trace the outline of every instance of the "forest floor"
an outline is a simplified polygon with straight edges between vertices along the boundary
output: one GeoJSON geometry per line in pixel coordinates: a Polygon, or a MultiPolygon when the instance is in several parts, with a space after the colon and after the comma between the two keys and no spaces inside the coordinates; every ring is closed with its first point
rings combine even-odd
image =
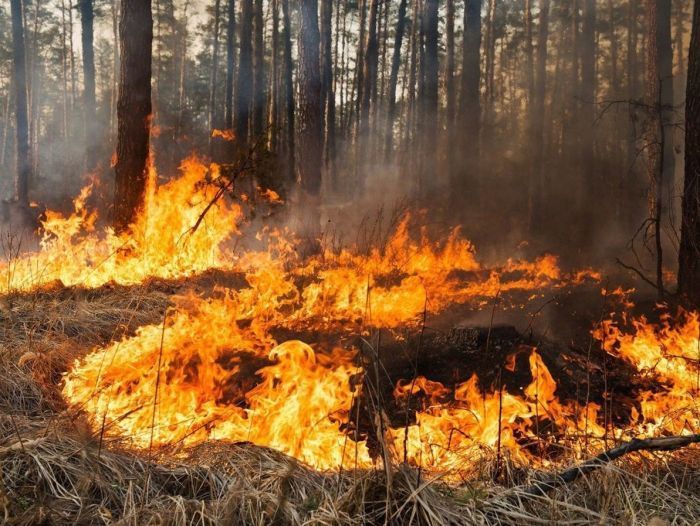
{"type": "Polygon", "coordinates": [[[474,462],[474,478],[455,484],[399,464],[387,469],[319,473],[276,451],[246,443],[208,442],[168,457],[156,451],[134,451],[119,440],[93,432],[84,417],[66,407],[60,393],[61,377],[74,361],[98,345],[113,341],[145,324],[158,323],[174,294],[210,289],[213,282],[235,283],[237,276],[214,273],[184,282],[152,281],[137,287],[107,286],[92,290],[58,286],[0,298],[0,522],[10,524],[432,524],[700,524],[700,449],[693,447],[664,455],[640,454],[627,456],[571,483],[560,485],[543,496],[525,491],[529,483],[543,476],[543,472],[500,458],[501,476],[494,482],[495,455],[488,454],[474,462]]]}

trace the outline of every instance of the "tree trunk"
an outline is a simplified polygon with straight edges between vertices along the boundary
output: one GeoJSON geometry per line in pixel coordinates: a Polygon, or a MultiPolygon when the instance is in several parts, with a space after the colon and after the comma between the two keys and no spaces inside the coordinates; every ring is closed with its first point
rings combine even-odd
{"type": "Polygon", "coordinates": [[[236,126],[236,139],[241,152],[247,149],[249,138],[250,113],[253,99],[253,86],[254,80],[253,71],[252,46],[253,0],[241,0],[241,20],[239,26],[240,30],[239,41],[240,51],[238,69],[238,76],[236,84],[236,96],[235,100],[236,108],[235,122],[236,126]]]}
{"type": "Polygon", "coordinates": [[[15,183],[15,198],[20,206],[25,207],[29,206],[28,193],[29,182],[32,177],[30,157],[27,96],[26,61],[23,16],[23,9],[22,0],[11,0],[12,33],[13,49],[13,66],[15,93],[15,109],[17,161],[15,183]]]}
{"type": "Polygon", "coordinates": [[[685,174],[682,210],[681,242],[679,256],[678,291],[687,298],[693,308],[700,308],[700,2],[695,2],[693,13],[691,38],[688,61],[685,111],[685,174]]]}
{"type": "Polygon", "coordinates": [[[461,96],[459,111],[459,117],[461,156],[460,161],[461,169],[454,171],[451,187],[452,203],[456,206],[464,203],[463,198],[464,193],[470,185],[474,189],[478,172],[480,151],[479,146],[481,105],[480,100],[480,83],[481,77],[480,56],[482,32],[481,27],[481,0],[466,0],[463,21],[464,31],[462,55],[461,96]]]}
{"type": "Polygon", "coordinates": [[[68,55],[67,44],[66,13],[65,0],[61,0],[61,54],[62,76],[63,114],[62,131],[64,140],[68,138],[68,122],[69,106],[68,83],[68,55]]]}
{"type": "Polygon", "coordinates": [[[549,33],[549,18],[550,0],[540,0],[540,6],[536,65],[534,79],[534,87],[533,98],[530,104],[530,129],[529,134],[531,142],[531,160],[532,172],[529,178],[530,228],[541,229],[544,212],[542,208],[547,202],[548,182],[544,175],[543,167],[544,147],[545,100],[546,94],[546,80],[547,48],[549,33]]]}
{"type": "Polygon", "coordinates": [[[252,135],[254,140],[258,140],[262,136],[265,126],[265,107],[267,99],[267,86],[264,56],[265,56],[264,37],[263,0],[255,0],[253,21],[254,31],[254,79],[253,92],[252,135]]]}
{"type": "Polygon", "coordinates": [[[183,126],[184,126],[185,108],[185,73],[187,61],[187,41],[188,37],[187,24],[187,13],[189,6],[189,0],[185,0],[183,8],[183,16],[180,24],[182,28],[181,39],[181,54],[179,68],[178,106],[178,111],[176,131],[175,137],[180,137],[183,126]]]}
{"type": "Polygon", "coordinates": [[[391,159],[391,155],[393,150],[393,139],[394,135],[393,130],[396,117],[396,92],[398,80],[398,76],[401,63],[401,54],[406,22],[407,0],[400,0],[398,11],[390,76],[389,80],[388,103],[388,113],[386,129],[385,148],[385,157],[387,162],[391,159]]]}
{"type": "Polygon", "coordinates": [[[485,62],[486,69],[485,74],[485,106],[485,132],[489,135],[491,134],[494,116],[495,90],[495,45],[496,41],[495,32],[495,21],[497,4],[497,0],[488,0],[487,21],[486,25],[485,62]]]}
{"type": "Polygon", "coordinates": [[[360,120],[364,136],[359,139],[365,141],[369,138],[365,136],[369,131],[369,119],[372,96],[377,80],[378,56],[377,19],[378,21],[378,6],[379,0],[370,0],[369,15],[367,31],[367,38],[364,53],[364,60],[363,85],[361,91],[362,96],[360,120]]]}
{"type": "Polygon", "coordinates": [[[110,144],[114,146],[116,138],[116,112],[118,96],[119,70],[119,36],[118,34],[119,0],[113,0],[111,4],[112,31],[113,41],[112,74],[113,76],[110,97],[110,111],[109,130],[110,144]]]}
{"type": "Polygon", "coordinates": [[[218,75],[219,45],[220,6],[220,0],[215,0],[214,7],[214,22],[212,52],[212,63],[209,82],[209,104],[208,135],[211,148],[212,144],[212,131],[219,127],[218,110],[216,97],[217,93],[218,75]]]}
{"type": "Polygon", "coordinates": [[[446,57],[444,78],[446,98],[446,127],[449,135],[451,132],[456,115],[455,106],[456,96],[454,82],[455,58],[455,0],[447,0],[446,27],[446,57]]]}
{"type": "Polygon", "coordinates": [[[227,54],[226,59],[227,63],[225,97],[225,122],[224,127],[229,130],[233,129],[233,103],[235,64],[235,53],[236,37],[235,0],[228,0],[227,15],[227,37],[226,48],[227,54]]]}
{"type": "Polygon", "coordinates": [[[662,233],[661,225],[664,209],[664,159],[666,139],[663,118],[662,99],[663,95],[661,71],[661,55],[660,40],[661,32],[659,25],[662,21],[659,15],[659,4],[665,0],[647,0],[647,58],[646,101],[649,109],[648,114],[646,147],[647,155],[647,170],[649,181],[649,213],[654,229],[656,264],[656,282],[659,299],[663,298],[664,293],[662,268],[663,264],[662,233]]]}
{"type": "Polygon", "coordinates": [[[280,87],[281,81],[279,55],[280,55],[279,48],[280,33],[279,28],[279,0],[272,0],[271,6],[272,12],[272,34],[271,39],[272,43],[271,56],[271,99],[270,115],[268,121],[270,126],[269,141],[269,147],[271,152],[278,155],[279,151],[278,146],[279,128],[281,120],[280,115],[280,87]]]}
{"type": "Polygon", "coordinates": [[[670,200],[675,181],[675,160],[674,135],[676,116],[675,117],[674,97],[673,56],[672,35],[671,0],[657,0],[657,25],[658,71],[658,78],[660,93],[660,102],[661,120],[665,140],[663,145],[664,149],[661,168],[663,172],[662,181],[664,187],[662,196],[666,201],[662,204],[665,208],[670,205],[670,200]]]}
{"type": "MultiPolygon", "coordinates": [[[[333,89],[333,56],[332,27],[332,18],[333,0],[322,0],[321,9],[321,35],[322,103],[325,115],[325,158],[327,166],[331,166],[334,154],[335,136],[335,97],[333,89]]],[[[335,172],[331,170],[332,175],[335,172]]]]}
{"type": "Polygon", "coordinates": [[[83,66],[84,88],[84,118],[86,147],[86,167],[89,172],[95,168],[97,161],[97,153],[96,148],[98,140],[96,136],[96,126],[97,120],[96,109],[94,49],[93,42],[94,38],[93,23],[94,19],[93,0],[80,0],[80,7],[82,31],[83,66]]]}
{"type": "Polygon", "coordinates": [[[299,178],[301,185],[304,212],[303,227],[312,235],[318,231],[320,226],[318,219],[317,202],[321,186],[321,172],[323,141],[322,129],[323,123],[321,100],[320,47],[320,36],[318,20],[318,0],[300,0],[299,67],[299,178]]]}
{"type": "Polygon", "coordinates": [[[432,176],[437,169],[437,138],[439,129],[438,100],[439,72],[438,49],[438,22],[439,0],[425,0],[424,7],[425,61],[424,74],[423,106],[424,132],[424,167],[420,184],[420,191],[425,194],[430,191],[435,189],[436,178],[432,176]]]}
{"type": "Polygon", "coordinates": [[[150,0],[122,0],[120,21],[121,65],[118,108],[118,127],[117,160],[115,168],[115,188],[114,223],[116,232],[126,232],[145,204],[146,189],[147,185],[151,104],[151,54],[153,35],[153,24],[150,0]]]}
{"type": "Polygon", "coordinates": [[[296,117],[294,95],[292,49],[290,12],[289,5],[289,0],[282,0],[283,24],[283,94],[285,103],[286,129],[286,152],[287,184],[291,187],[294,183],[296,179],[296,141],[295,134],[296,122],[295,124],[296,117]]]}
{"type": "MultiPolygon", "coordinates": [[[[594,124],[596,108],[595,104],[596,82],[596,0],[584,0],[583,8],[581,56],[581,89],[580,87],[582,110],[580,117],[582,121],[582,159],[589,167],[594,158],[594,124]]],[[[595,185],[596,183],[592,177],[588,179],[595,185]]]]}

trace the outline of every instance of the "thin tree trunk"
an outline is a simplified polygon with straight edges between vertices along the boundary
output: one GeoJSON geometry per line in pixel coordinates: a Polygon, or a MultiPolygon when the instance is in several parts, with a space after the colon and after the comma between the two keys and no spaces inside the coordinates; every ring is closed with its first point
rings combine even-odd
{"type": "Polygon", "coordinates": [[[425,57],[423,103],[423,116],[425,129],[424,140],[424,167],[420,184],[420,191],[425,194],[435,188],[436,179],[430,175],[437,169],[437,139],[439,128],[439,101],[438,97],[439,75],[438,46],[438,22],[439,0],[425,0],[424,13],[425,57]]]}
{"type": "Polygon", "coordinates": [[[0,167],[4,167],[5,163],[9,131],[10,127],[10,109],[12,96],[13,82],[11,79],[6,96],[5,101],[3,115],[3,131],[0,146],[0,167]]]}
{"type": "Polygon", "coordinates": [[[279,125],[281,121],[280,116],[280,88],[281,78],[279,69],[279,0],[272,0],[272,39],[271,62],[271,103],[269,121],[270,126],[269,141],[269,145],[270,151],[276,154],[279,153],[278,148],[279,125]]]}
{"type": "MultiPolygon", "coordinates": [[[[321,58],[322,80],[322,104],[325,114],[325,158],[327,167],[332,167],[332,163],[335,153],[335,96],[333,88],[334,84],[333,79],[333,51],[332,32],[333,0],[321,0],[321,58]]],[[[334,170],[331,169],[330,173],[334,175],[334,170]]]]}
{"type": "Polygon", "coordinates": [[[176,132],[176,137],[180,136],[184,124],[185,110],[185,75],[187,59],[187,52],[188,48],[187,43],[188,39],[187,22],[187,13],[189,6],[189,0],[185,0],[183,7],[183,14],[181,23],[182,31],[181,54],[179,68],[178,105],[178,114],[176,132]]]}
{"type": "Polygon", "coordinates": [[[449,135],[451,132],[456,114],[455,108],[456,100],[455,85],[454,81],[455,59],[455,0],[447,0],[446,27],[446,57],[444,78],[446,97],[446,126],[449,135]]]}
{"type": "Polygon", "coordinates": [[[240,52],[238,68],[238,76],[236,84],[236,114],[235,118],[236,128],[236,136],[239,147],[243,152],[247,149],[249,138],[249,128],[251,117],[250,113],[252,108],[254,75],[253,69],[252,46],[253,0],[242,0],[241,19],[239,26],[240,30],[239,40],[240,46],[240,52]]]}
{"type": "Polygon", "coordinates": [[[235,0],[228,0],[227,15],[227,34],[226,47],[227,55],[226,59],[227,63],[225,97],[225,122],[224,127],[229,130],[233,129],[233,118],[234,108],[233,104],[235,67],[236,23],[236,13],[235,0]]]}
{"type": "Polygon", "coordinates": [[[29,206],[28,193],[29,182],[32,178],[29,142],[29,133],[27,109],[27,94],[26,61],[22,0],[11,0],[12,33],[13,49],[13,66],[15,93],[15,110],[17,161],[15,181],[15,198],[21,207],[29,206]]]}
{"type": "Polygon", "coordinates": [[[488,4],[486,30],[485,41],[486,39],[485,52],[486,75],[485,82],[486,89],[485,92],[485,129],[490,136],[494,118],[495,88],[495,45],[496,41],[495,32],[495,20],[497,4],[497,0],[488,0],[488,4]]]}
{"type": "Polygon", "coordinates": [[[262,136],[265,124],[265,107],[267,99],[267,86],[264,57],[265,55],[264,41],[263,0],[254,0],[254,15],[253,19],[254,31],[254,86],[252,122],[252,134],[255,141],[262,136]]]}
{"type": "Polygon", "coordinates": [[[542,207],[547,203],[547,197],[549,193],[549,181],[544,176],[543,164],[544,150],[544,135],[546,84],[547,47],[549,34],[549,18],[550,0],[540,0],[539,26],[538,31],[537,58],[535,71],[533,99],[531,103],[530,126],[530,138],[532,142],[531,156],[532,172],[529,179],[530,197],[530,227],[540,229],[544,220],[542,207]]]}
{"type": "Polygon", "coordinates": [[[82,31],[83,69],[84,90],[83,109],[84,114],[86,165],[88,171],[93,170],[97,163],[97,148],[96,125],[97,121],[96,110],[95,68],[93,43],[94,37],[93,25],[94,19],[93,0],[80,0],[80,7],[82,31]]]}
{"type": "Polygon", "coordinates": [[[115,190],[114,219],[115,229],[118,233],[127,231],[145,205],[148,173],[148,167],[151,103],[151,53],[153,37],[153,23],[150,0],[122,0],[120,24],[121,58],[121,69],[119,89],[117,160],[115,168],[115,190]]]}
{"type": "Polygon", "coordinates": [[[219,127],[218,110],[216,97],[217,93],[218,75],[219,47],[220,4],[220,0],[215,0],[214,7],[214,22],[212,52],[212,63],[209,82],[209,107],[208,130],[208,135],[211,148],[212,142],[212,131],[219,127]]]}
{"type": "Polygon", "coordinates": [[[118,12],[119,0],[112,0],[111,6],[113,41],[112,82],[112,89],[110,99],[110,120],[109,124],[110,134],[110,142],[114,145],[116,137],[116,112],[118,96],[119,70],[119,48],[118,21],[119,14],[118,12]]]}
{"type": "Polygon", "coordinates": [[[67,45],[66,12],[65,0],[61,0],[61,51],[62,73],[63,95],[63,114],[62,131],[64,140],[68,137],[68,111],[69,113],[68,102],[69,98],[68,93],[68,54],[67,45]]]}
{"type": "Polygon", "coordinates": [[[285,103],[286,127],[286,148],[287,158],[286,162],[287,172],[287,185],[292,186],[296,179],[296,153],[295,122],[296,118],[294,97],[293,74],[292,48],[291,37],[291,25],[289,5],[289,0],[282,0],[283,24],[283,92],[285,103]]]}
{"type": "Polygon", "coordinates": [[[649,179],[649,214],[653,224],[656,254],[656,282],[659,301],[664,295],[663,272],[663,254],[661,225],[664,209],[664,152],[665,138],[662,105],[662,92],[660,34],[659,0],[647,0],[647,22],[648,26],[647,47],[647,68],[646,91],[647,105],[650,110],[648,115],[646,148],[647,154],[647,171],[649,179]]]}
{"type": "MultiPolygon", "coordinates": [[[[590,164],[594,158],[594,133],[596,78],[596,0],[584,0],[583,9],[581,59],[581,102],[583,106],[581,115],[582,123],[582,153],[584,161],[590,164]]],[[[589,179],[595,185],[594,177],[589,179]]]]}
{"type": "Polygon", "coordinates": [[[400,0],[398,11],[390,76],[388,96],[389,96],[385,143],[385,157],[387,162],[390,161],[393,148],[393,139],[394,135],[393,130],[396,117],[396,92],[398,80],[398,76],[401,63],[401,54],[406,22],[407,0],[400,0]]]}

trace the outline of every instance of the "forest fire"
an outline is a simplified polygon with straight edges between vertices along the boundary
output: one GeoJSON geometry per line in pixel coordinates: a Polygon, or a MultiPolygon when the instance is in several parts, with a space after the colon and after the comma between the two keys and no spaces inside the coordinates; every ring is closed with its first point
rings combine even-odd
{"type": "MultiPolygon", "coordinates": [[[[483,305],[496,296],[518,291],[540,294],[543,290],[571,286],[597,274],[589,270],[565,275],[551,255],[532,262],[510,260],[498,268],[484,268],[478,261],[473,246],[455,229],[443,243],[433,243],[425,229],[414,240],[405,217],[384,245],[363,254],[351,248],[300,258],[290,234],[262,232],[268,249],[234,254],[224,246],[239,230],[231,218],[241,219],[240,207],[221,202],[194,233],[191,229],[208,203],[209,189],[199,182],[211,168],[191,158],[183,166],[183,175],[155,190],[130,239],[94,229],[96,216],[85,208],[86,188],[69,218],[48,212],[41,251],[7,261],[8,288],[31,288],[54,282],[94,287],[110,282],[134,284],[152,277],[183,278],[213,267],[243,272],[247,285],[239,289],[215,289],[209,297],[182,296],[160,324],[141,327],[132,335],[90,353],[67,373],[63,394],[72,407],[86,412],[97,433],[121,437],[140,448],[189,446],[207,440],[247,441],[277,449],[319,469],[369,467],[380,462],[355,414],[361,400],[367,401],[365,369],[357,358],[358,349],[347,342],[351,335],[368,336],[381,329],[420,330],[422,318],[464,304],[483,305]],[[334,342],[313,345],[279,335],[300,334],[311,331],[336,335],[334,342]]],[[[668,317],[660,329],[642,320],[634,322],[635,332],[628,334],[608,319],[594,333],[610,354],[622,357],[643,373],[655,375],[664,387],[641,394],[627,427],[606,429],[599,416],[601,400],[582,403],[559,400],[556,382],[534,345],[526,349],[529,381],[517,394],[495,384],[484,391],[476,374],[449,386],[422,376],[400,379],[393,390],[394,406],[405,407],[406,425],[394,426],[375,408],[381,439],[391,461],[405,461],[432,471],[469,470],[470,460],[484,448],[505,450],[516,459],[547,463],[541,444],[557,440],[582,453],[582,436],[588,448],[609,435],[620,439],[628,433],[686,432],[697,428],[698,413],[692,399],[697,392],[698,319],[696,314],[683,314],[675,325],[668,317]]]]}
{"type": "Polygon", "coordinates": [[[700,47],[700,0],[392,0],[157,0],[9,0],[0,6],[0,521],[4,525],[134,524],[328,526],[588,524],[697,524],[700,516],[700,47]]]}

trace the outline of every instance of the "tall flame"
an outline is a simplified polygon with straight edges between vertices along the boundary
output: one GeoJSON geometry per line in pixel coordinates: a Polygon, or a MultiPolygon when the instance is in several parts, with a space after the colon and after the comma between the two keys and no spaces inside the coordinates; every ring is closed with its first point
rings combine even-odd
{"type": "MultiPolygon", "coordinates": [[[[213,267],[225,267],[230,265],[230,258],[223,247],[223,242],[238,231],[236,225],[242,216],[240,207],[236,204],[221,202],[210,210],[195,233],[191,229],[210,201],[214,192],[211,185],[204,185],[203,180],[210,169],[194,157],[182,162],[181,176],[153,190],[146,209],[139,216],[129,233],[118,235],[109,227],[96,231],[97,215],[86,208],[86,201],[91,191],[91,186],[85,187],[74,202],[74,212],[67,217],[49,210],[42,225],[40,251],[11,259],[0,263],[0,274],[6,278],[0,286],[0,291],[31,289],[41,285],[58,281],[67,286],[78,285],[97,287],[111,281],[121,284],[137,284],[151,277],[175,278],[200,272],[213,267]]],[[[212,164],[212,179],[219,177],[218,168],[212,164]]],[[[155,172],[151,170],[150,181],[154,182],[155,172]]]]}

